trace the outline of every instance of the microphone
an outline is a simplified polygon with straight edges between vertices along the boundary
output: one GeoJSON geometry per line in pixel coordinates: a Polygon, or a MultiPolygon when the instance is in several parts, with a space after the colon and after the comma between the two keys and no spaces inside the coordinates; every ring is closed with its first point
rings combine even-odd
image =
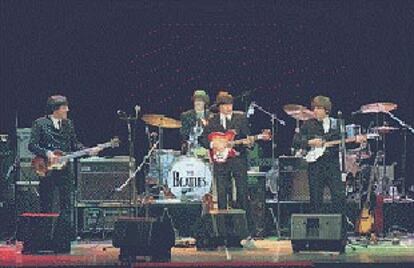
{"type": "Polygon", "coordinates": [[[135,105],[134,110],[135,108],[135,113],[137,119],[138,117],[138,115],[141,110],[141,107],[139,105],[135,105]]]}
{"type": "Polygon", "coordinates": [[[246,117],[248,118],[254,114],[255,110],[255,102],[251,102],[247,110],[246,117]]]}
{"type": "Polygon", "coordinates": [[[355,115],[358,114],[363,113],[361,109],[358,110],[353,112],[352,111],[351,115],[355,115]]]}
{"type": "Polygon", "coordinates": [[[117,110],[117,112],[118,116],[123,117],[127,117],[127,116],[126,112],[125,112],[121,110],[117,110]]]}

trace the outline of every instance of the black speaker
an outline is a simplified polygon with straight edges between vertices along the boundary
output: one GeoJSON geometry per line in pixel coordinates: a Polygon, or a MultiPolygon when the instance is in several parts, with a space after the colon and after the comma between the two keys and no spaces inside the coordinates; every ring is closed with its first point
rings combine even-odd
{"type": "Polygon", "coordinates": [[[15,197],[16,195],[15,203],[17,215],[27,212],[40,212],[39,185],[39,181],[17,181],[15,185],[15,197]]]}
{"type": "Polygon", "coordinates": [[[138,256],[150,256],[152,261],[171,261],[171,249],[175,244],[175,235],[171,219],[165,210],[164,216],[157,218],[139,218],[127,217],[119,218],[115,223],[115,225],[112,242],[114,247],[120,248],[119,260],[123,261],[133,261],[138,256]]]}
{"type": "MultiPolygon", "coordinates": [[[[53,251],[57,248],[54,242],[54,231],[59,214],[55,213],[22,213],[18,219],[17,238],[19,241],[23,241],[23,248],[22,253],[35,253],[41,251],[53,251]]],[[[69,243],[69,251],[70,249],[70,241],[69,243]]]]}
{"type": "Polygon", "coordinates": [[[296,252],[304,250],[320,250],[345,252],[346,240],[346,231],[344,227],[344,220],[342,214],[292,214],[291,219],[291,238],[292,250],[296,252]]]}
{"type": "Polygon", "coordinates": [[[220,246],[237,247],[241,247],[240,241],[249,235],[245,211],[240,209],[232,209],[230,210],[215,210],[202,216],[199,222],[194,226],[194,236],[197,240],[196,244],[198,249],[213,248],[220,246]]]}
{"type": "Polygon", "coordinates": [[[113,158],[94,157],[80,160],[78,166],[79,173],[78,174],[78,197],[77,201],[82,203],[112,201],[128,201],[130,198],[131,188],[129,183],[120,193],[114,190],[121,186],[129,177],[129,158],[125,156],[118,156],[113,158]]]}

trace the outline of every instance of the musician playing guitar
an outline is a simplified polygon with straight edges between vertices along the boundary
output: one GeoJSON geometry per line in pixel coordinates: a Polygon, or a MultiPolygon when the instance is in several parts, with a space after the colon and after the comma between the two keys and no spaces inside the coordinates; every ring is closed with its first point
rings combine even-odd
{"type": "MultiPolygon", "coordinates": [[[[228,197],[231,192],[232,180],[234,176],[236,187],[236,204],[238,208],[245,210],[249,228],[252,232],[253,225],[251,215],[250,207],[248,203],[247,172],[248,167],[247,158],[246,146],[240,145],[236,147],[238,154],[222,162],[214,162],[214,177],[217,190],[218,209],[227,209],[229,200],[228,197]]],[[[216,143],[208,139],[209,135],[216,132],[225,132],[229,130],[233,130],[237,138],[246,138],[250,133],[247,117],[243,112],[233,111],[233,98],[231,94],[222,92],[216,99],[217,105],[219,109],[219,113],[215,114],[210,118],[209,122],[204,131],[204,142],[210,149],[223,146],[223,143],[216,143]]],[[[250,140],[246,140],[245,144],[249,146],[250,140]]]]}
{"type": "MultiPolygon", "coordinates": [[[[308,168],[311,212],[316,213],[322,213],[323,194],[325,186],[329,188],[331,195],[332,206],[327,212],[344,214],[345,196],[345,186],[341,179],[341,175],[339,157],[339,150],[337,146],[327,148],[323,155],[313,162],[310,162],[308,168]]],[[[329,97],[321,96],[316,96],[311,103],[315,118],[305,121],[294,141],[294,148],[308,150],[314,148],[322,148],[325,142],[341,139],[339,120],[328,116],[332,109],[332,104],[329,97]]],[[[362,142],[362,138],[357,137],[355,142],[362,142]]]]}
{"type": "MultiPolygon", "coordinates": [[[[60,156],[56,155],[53,151],[58,150],[64,152],[69,152],[82,149],[83,145],[78,141],[73,123],[66,117],[69,110],[67,98],[59,95],[49,96],[47,103],[47,115],[34,121],[29,145],[29,150],[37,156],[44,158],[46,162],[53,164],[59,161],[60,156]]],[[[54,251],[60,253],[66,253],[70,252],[71,208],[71,192],[73,185],[73,177],[68,167],[65,167],[59,170],[51,170],[40,179],[39,192],[41,211],[45,213],[52,212],[53,205],[55,198],[54,192],[56,188],[59,195],[59,208],[60,208],[58,221],[54,231],[54,251]]],[[[89,154],[96,155],[101,149],[97,147],[90,149],[89,154]]]]}

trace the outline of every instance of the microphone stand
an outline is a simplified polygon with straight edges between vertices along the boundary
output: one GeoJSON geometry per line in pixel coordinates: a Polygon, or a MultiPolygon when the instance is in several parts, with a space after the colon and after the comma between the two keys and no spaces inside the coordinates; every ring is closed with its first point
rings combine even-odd
{"type": "Polygon", "coordinates": [[[401,183],[402,183],[402,191],[401,195],[405,197],[405,191],[406,183],[405,185],[406,179],[406,167],[407,147],[407,130],[411,132],[411,134],[414,134],[414,128],[406,123],[402,120],[390,112],[384,112],[387,114],[403,128],[404,142],[404,147],[402,155],[401,163],[402,175],[403,175],[401,183]]]}
{"type": "Polygon", "coordinates": [[[136,122],[138,119],[138,111],[136,110],[135,116],[122,115],[118,118],[121,120],[125,120],[127,124],[128,133],[129,155],[129,177],[128,182],[132,177],[134,178],[134,182],[132,184],[132,192],[130,195],[130,204],[134,206],[135,209],[137,202],[137,194],[135,172],[134,173],[135,168],[134,151],[133,133],[132,122],[136,122]]]}
{"type": "MultiPolygon", "coordinates": [[[[277,115],[268,111],[261,106],[254,102],[250,103],[254,109],[255,108],[267,115],[270,116],[271,120],[272,128],[272,136],[271,140],[272,144],[271,143],[272,149],[272,155],[271,157],[272,161],[272,165],[275,165],[276,155],[275,156],[275,151],[277,148],[277,143],[275,139],[275,132],[278,132],[278,126],[279,124],[285,126],[286,126],[286,122],[278,118],[277,115]]],[[[277,186],[276,192],[277,202],[277,211],[276,232],[279,239],[281,235],[280,226],[280,189],[279,176],[277,176],[276,184],[277,186]]]]}
{"type": "MultiPolygon", "coordinates": [[[[141,170],[146,162],[153,152],[157,147],[159,143],[159,140],[152,145],[152,146],[148,152],[147,155],[145,155],[142,161],[138,167],[132,172],[127,180],[119,187],[115,189],[116,192],[120,192],[132,181],[135,183],[136,174],[141,171],[141,170]]],[[[137,217],[138,213],[138,208],[136,198],[134,201],[134,216],[137,217]]],[[[143,201],[145,201],[145,196],[144,199],[143,201]]]]}

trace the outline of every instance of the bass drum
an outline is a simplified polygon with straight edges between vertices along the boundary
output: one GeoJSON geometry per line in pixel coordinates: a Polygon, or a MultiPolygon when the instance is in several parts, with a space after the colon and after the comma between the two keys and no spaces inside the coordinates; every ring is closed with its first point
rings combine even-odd
{"type": "Polygon", "coordinates": [[[201,200],[204,195],[210,192],[211,187],[212,183],[212,176],[211,165],[201,160],[194,157],[184,156],[179,156],[173,164],[169,173],[167,181],[167,185],[170,190],[177,198],[189,200],[201,200]]]}

